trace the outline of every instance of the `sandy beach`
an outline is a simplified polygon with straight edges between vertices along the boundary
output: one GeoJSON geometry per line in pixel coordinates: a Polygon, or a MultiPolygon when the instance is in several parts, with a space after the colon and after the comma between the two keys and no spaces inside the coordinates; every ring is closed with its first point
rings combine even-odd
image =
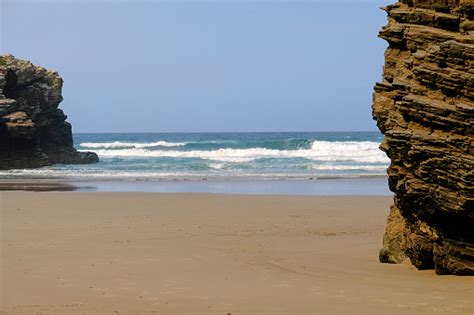
{"type": "Polygon", "coordinates": [[[378,255],[391,197],[251,196],[235,195],[132,193],[31,192],[0,192],[1,231],[0,246],[1,251],[0,308],[4,314],[402,314],[474,314],[474,279],[469,277],[436,276],[433,271],[417,271],[409,264],[395,265],[379,264],[378,255]]]}

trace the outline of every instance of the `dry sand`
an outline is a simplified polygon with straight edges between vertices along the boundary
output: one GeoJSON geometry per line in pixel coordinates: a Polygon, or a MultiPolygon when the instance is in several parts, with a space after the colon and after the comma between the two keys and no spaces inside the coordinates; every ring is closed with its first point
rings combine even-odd
{"type": "Polygon", "coordinates": [[[201,194],[26,192],[4,192],[0,194],[1,232],[1,248],[0,309],[7,313],[18,314],[253,314],[473,314],[474,280],[468,277],[436,276],[433,271],[416,271],[410,264],[390,265],[378,263],[377,256],[391,197],[298,197],[276,196],[236,196],[201,194]]]}

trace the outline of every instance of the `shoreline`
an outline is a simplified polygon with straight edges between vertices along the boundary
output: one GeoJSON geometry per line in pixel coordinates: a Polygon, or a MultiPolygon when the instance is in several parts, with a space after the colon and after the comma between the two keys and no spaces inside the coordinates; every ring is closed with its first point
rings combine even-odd
{"type": "MultiPolygon", "coordinates": [[[[138,177],[134,176],[126,177],[116,176],[118,177],[109,176],[88,178],[73,176],[46,176],[24,175],[10,175],[0,174],[0,182],[3,181],[52,181],[63,182],[67,181],[72,182],[116,181],[141,182],[186,182],[193,181],[197,182],[204,181],[230,181],[234,182],[245,181],[305,181],[328,180],[347,180],[370,179],[376,179],[387,178],[387,174],[381,175],[336,175],[308,176],[293,175],[277,177],[278,176],[244,176],[214,175],[200,175],[184,176],[164,175],[161,177],[138,177]]],[[[41,168],[37,169],[31,169],[34,170],[41,170],[41,168]]]]}
{"type": "Polygon", "coordinates": [[[50,178],[36,179],[0,179],[0,191],[18,190],[22,191],[56,191],[111,192],[141,192],[174,193],[204,193],[250,195],[329,195],[391,195],[392,193],[388,190],[387,177],[350,178],[331,178],[308,180],[258,180],[246,179],[234,180],[228,178],[224,180],[171,180],[159,181],[137,180],[88,180],[78,181],[74,179],[63,179],[59,180],[50,178]]]}
{"type": "Polygon", "coordinates": [[[409,264],[391,265],[378,263],[378,256],[391,197],[341,196],[253,196],[182,193],[152,193],[0,192],[1,237],[0,244],[2,249],[0,310],[7,314],[51,313],[60,314],[232,314],[399,314],[439,313],[444,314],[469,314],[474,310],[470,299],[474,293],[474,280],[468,277],[436,276],[433,270],[419,271],[409,264]]]}

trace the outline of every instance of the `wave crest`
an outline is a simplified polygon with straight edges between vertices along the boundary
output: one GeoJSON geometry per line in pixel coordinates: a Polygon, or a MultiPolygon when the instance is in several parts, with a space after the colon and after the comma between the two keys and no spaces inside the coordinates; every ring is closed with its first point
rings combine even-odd
{"type": "MultiPolygon", "coordinates": [[[[248,162],[259,159],[274,158],[302,158],[312,160],[332,162],[341,161],[349,161],[361,163],[382,163],[387,164],[389,160],[386,156],[379,148],[379,143],[368,141],[339,141],[335,142],[325,141],[314,141],[309,149],[285,150],[268,149],[264,148],[232,149],[226,148],[214,150],[193,150],[189,151],[163,150],[148,150],[145,148],[156,146],[160,142],[144,144],[133,144],[133,147],[122,147],[123,149],[117,150],[118,146],[103,147],[96,147],[101,149],[95,151],[99,156],[105,158],[113,158],[117,157],[128,158],[155,157],[159,158],[163,157],[180,158],[199,158],[207,160],[226,162],[248,162]],[[115,150],[107,150],[107,148],[112,148],[115,150]]],[[[175,143],[174,146],[180,146],[185,145],[182,143],[175,143]]],[[[117,143],[110,143],[107,145],[114,145],[117,143]]],[[[170,142],[167,146],[172,146],[170,142]]],[[[123,145],[123,142],[118,142],[123,145]]]]}
{"type": "Polygon", "coordinates": [[[113,142],[97,143],[80,143],[80,146],[85,148],[102,149],[130,149],[136,148],[138,149],[143,148],[160,147],[158,146],[165,147],[175,147],[184,146],[188,143],[184,142],[174,143],[172,142],[160,141],[148,143],[124,142],[118,141],[113,142]]]}

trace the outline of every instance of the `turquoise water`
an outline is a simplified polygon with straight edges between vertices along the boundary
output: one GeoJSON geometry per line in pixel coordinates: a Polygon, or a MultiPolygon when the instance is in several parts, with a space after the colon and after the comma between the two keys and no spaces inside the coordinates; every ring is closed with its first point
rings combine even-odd
{"type": "Polygon", "coordinates": [[[0,173],[1,177],[32,177],[65,178],[77,180],[115,180],[144,181],[221,179],[280,180],[285,179],[352,178],[376,176],[384,176],[389,160],[378,148],[383,136],[378,132],[347,132],[345,133],[201,133],[81,134],[74,134],[75,147],[79,150],[95,151],[99,155],[100,163],[90,165],[58,165],[35,170],[14,170],[0,173]]]}

